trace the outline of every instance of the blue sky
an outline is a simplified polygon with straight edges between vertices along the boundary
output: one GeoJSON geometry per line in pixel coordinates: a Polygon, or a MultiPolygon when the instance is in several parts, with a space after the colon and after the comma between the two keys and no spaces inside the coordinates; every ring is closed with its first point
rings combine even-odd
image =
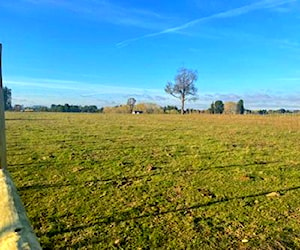
{"type": "Polygon", "coordinates": [[[128,0],[124,1],[102,0],[18,0],[10,1],[0,0],[0,41],[3,45],[3,71],[4,85],[12,89],[13,104],[35,105],[68,104],[107,106],[124,104],[129,97],[135,97],[138,102],[153,102],[163,105],[179,105],[179,101],[164,93],[164,87],[168,81],[173,81],[178,68],[183,66],[198,71],[199,76],[196,85],[199,91],[199,99],[188,104],[187,107],[207,109],[212,101],[220,99],[224,101],[236,101],[243,99],[246,107],[251,109],[270,108],[300,109],[300,0],[216,0],[158,1],[128,0]]]}

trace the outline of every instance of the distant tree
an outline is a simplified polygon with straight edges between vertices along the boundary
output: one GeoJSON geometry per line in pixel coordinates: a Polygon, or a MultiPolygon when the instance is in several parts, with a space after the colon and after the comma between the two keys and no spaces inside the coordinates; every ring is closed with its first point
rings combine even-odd
{"type": "Polygon", "coordinates": [[[69,107],[69,111],[67,112],[72,112],[76,113],[81,112],[81,107],[80,107],[77,105],[70,105],[69,107]]]}
{"type": "Polygon", "coordinates": [[[55,104],[51,104],[50,109],[51,112],[55,112],[56,110],[56,105],[55,104]]]}
{"type": "Polygon", "coordinates": [[[65,106],[59,104],[58,106],[57,104],[57,111],[55,112],[64,112],[65,110],[65,106]]]}
{"type": "Polygon", "coordinates": [[[244,114],[245,110],[244,105],[244,101],[243,100],[239,100],[237,104],[237,113],[240,114],[244,114]]]}
{"type": "Polygon", "coordinates": [[[36,105],[32,107],[33,110],[37,112],[48,112],[49,110],[47,106],[37,105],[36,105]]]}
{"type": "Polygon", "coordinates": [[[263,110],[259,110],[258,113],[258,114],[263,115],[269,114],[268,113],[268,111],[264,109],[263,110]]]}
{"type": "Polygon", "coordinates": [[[282,108],[277,111],[277,112],[281,114],[287,113],[287,110],[286,110],[282,108]]]}
{"type": "Polygon", "coordinates": [[[70,112],[70,105],[66,103],[64,106],[63,111],[64,112],[70,112]]]}
{"type": "Polygon", "coordinates": [[[215,109],[214,102],[212,102],[210,108],[207,110],[209,114],[214,114],[215,109]]]}
{"type": "Polygon", "coordinates": [[[111,107],[104,107],[104,108],[103,112],[106,113],[111,113],[126,114],[126,113],[128,114],[130,112],[129,107],[128,105],[117,105],[119,106],[111,107]]]}
{"type": "Polygon", "coordinates": [[[238,104],[234,102],[226,102],[224,105],[224,113],[227,114],[237,114],[239,113],[238,108],[238,104]]]}
{"type": "Polygon", "coordinates": [[[80,107],[81,112],[88,113],[94,113],[98,112],[98,110],[97,106],[93,105],[88,105],[90,106],[85,105],[87,106],[80,107]]]}
{"type": "Polygon", "coordinates": [[[3,88],[3,92],[4,104],[5,110],[11,110],[12,108],[12,94],[11,89],[10,89],[6,87],[3,88]]]}
{"type": "Polygon", "coordinates": [[[113,111],[113,107],[104,107],[103,109],[103,113],[115,113],[113,111]]]}
{"type": "Polygon", "coordinates": [[[222,114],[224,111],[224,103],[220,100],[219,100],[215,102],[214,105],[214,114],[222,114]]]}
{"type": "Polygon", "coordinates": [[[137,103],[135,110],[142,111],[143,113],[152,114],[158,114],[163,113],[163,109],[158,105],[154,103],[139,103],[138,105],[137,103]]]}
{"type": "Polygon", "coordinates": [[[98,109],[96,105],[88,105],[84,106],[74,105],[64,104],[66,105],[60,105],[52,104],[50,108],[46,110],[42,106],[41,108],[37,109],[35,107],[35,111],[41,111],[60,112],[69,112],[80,113],[78,112],[90,113],[103,112],[103,108],[98,109]],[[42,111],[41,109],[42,108],[42,111]]]}
{"type": "Polygon", "coordinates": [[[95,105],[90,105],[89,108],[89,112],[91,113],[102,112],[102,109],[97,109],[99,108],[95,105]]]}
{"type": "Polygon", "coordinates": [[[164,113],[173,114],[179,113],[179,111],[177,107],[178,106],[174,106],[168,105],[169,106],[165,106],[163,109],[164,113]]]}
{"type": "MultiPolygon", "coordinates": [[[[141,113],[150,114],[160,114],[164,112],[162,108],[158,105],[154,103],[140,103],[136,105],[135,106],[135,111],[140,111],[141,113]]],[[[115,113],[122,114],[129,113],[129,106],[127,105],[117,105],[119,106],[111,107],[104,107],[103,112],[104,113],[115,113]]]]}
{"type": "Polygon", "coordinates": [[[136,104],[136,99],[134,98],[129,98],[127,101],[127,105],[128,105],[130,109],[130,113],[132,113],[134,108],[135,102],[136,104]]]}
{"type": "Polygon", "coordinates": [[[197,71],[190,70],[183,67],[179,69],[176,76],[175,77],[175,83],[168,82],[165,88],[165,92],[181,100],[181,114],[184,114],[185,101],[194,100],[196,99],[197,89],[194,84],[195,80],[196,82],[198,77],[197,71]]]}
{"type": "Polygon", "coordinates": [[[201,112],[201,110],[190,108],[186,110],[186,113],[189,114],[200,114],[201,112]]]}

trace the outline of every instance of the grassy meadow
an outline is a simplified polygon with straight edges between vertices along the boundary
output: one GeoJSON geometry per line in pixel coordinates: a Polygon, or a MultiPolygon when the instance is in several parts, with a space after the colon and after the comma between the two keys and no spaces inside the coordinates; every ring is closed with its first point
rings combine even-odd
{"type": "Polygon", "coordinates": [[[18,189],[34,229],[44,249],[247,249],[300,249],[300,116],[287,115],[277,116],[177,115],[120,115],[53,113],[6,113],[8,168],[18,189]]]}

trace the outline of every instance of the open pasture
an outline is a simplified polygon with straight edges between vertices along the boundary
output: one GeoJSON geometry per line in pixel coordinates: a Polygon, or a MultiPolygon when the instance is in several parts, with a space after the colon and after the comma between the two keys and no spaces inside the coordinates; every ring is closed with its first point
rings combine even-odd
{"type": "Polygon", "coordinates": [[[74,248],[89,249],[229,249],[300,249],[300,116],[272,116],[180,115],[114,115],[92,114],[40,113],[6,113],[8,168],[18,189],[30,219],[44,249],[58,249],[74,248]]]}

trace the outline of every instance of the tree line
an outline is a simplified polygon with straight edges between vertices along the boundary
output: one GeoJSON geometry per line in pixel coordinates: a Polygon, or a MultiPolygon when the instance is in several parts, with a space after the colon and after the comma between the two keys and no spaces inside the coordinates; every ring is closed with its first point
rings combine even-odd
{"type": "MultiPolygon", "coordinates": [[[[191,111],[189,110],[185,110],[185,101],[192,101],[198,99],[197,92],[197,88],[195,87],[195,83],[198,79],[198,75],[197,71],[189,69],[183,67],[178,69],[176,76],[175,74],[174,82],[167,82],[165,88],[165,92],[176,98],[180,100],[181,104],[181,114],[188,113],[191,111]]],[[[276,114],[293,113],[300,113],[300,110],[289,111],[284,109],[274,110],[264,110],[266,109],[254,111],[248,110],[244,108],[244,101],[240,99],[237,103],[233,102],[227,102],[225,103],[221,100],[217,100],[211,104],[210,108],[205,113],[216,114],[242,114],[246,113],[261,114],[261,115],[268,114],[273,114],[278,113],[276,114]]]]}
{"type": "Polygon", "coordinates": [[[49,107],[45,106],[41,106],[37,105],[32,107],[22,108],[24,107],[15,107],[15,111],[26,111],[45,112],[58,112],[77,113],[100,113],[103,111],[103,107],[99,109],[96,105],[84,105],[86,106],[75,105],[63,104],[65,105],[57,104],[53,104],[49,107]]]}
{"type": "Polygon", "coordinates": [[[70,104],[60,105],[52,104],[50,108],[46,111],[53,112],[63,112],[86,113],[98,113],[103,111],[103,108],[97,109],[99,108],[95,105],[87,105],[83,106],[75,105],[68,105],[70,104]]]}
{"type": "Polygon", "coordinates": [[[224,102],[221,100],[214,101],[207,110],[189,109],[185,109],[185,105],[187,101],[194,101],[198,99],[197,93],[198,89],[194,86],[198,78],[198,74],[197,71],[182,67],[178,69],[176,76],[175,74],[174,82],[167,82],[165,88],[165,92],[180,100],[180,107],[168,105],[169,106],[162,107],[154,103],[140,103],[136,104],[136,99],[132,97],[128,99],[126,104],[112,107],[103,107],[99,108],[95,105],[88,105],[84,106],[64,104],[65,105],[57,104],[53,104],[49,107],[43,106],[37,106],[26,108],[20,105],[16,105],[12,107],[12,90],[4,86],[3,90],[4,96],[5,110],[24,111],[53,112],[63,112],[86,113],[137,113],[160,114],[164,113],[169,114],[201,113],[216,114],[260,114],[262,115],[269,114],[299,113],[299,110],[290,111],[285,109],[273,110],[267,110],[263,109],[254,111],[245,109],[243,100],[239,100],[238,102],[224,102]]]}
{"type": "Polygon", "coordinates": [[[244,106],[244,102],[243,100],[239,100],[237,103],[233,102],[229,102],[223,103],[224,102],[220,100],[216,100],[218,101],[213,102],[208,110],[208,113],[213,114],[224,114],[222,113],[229,114],[243,114],[246,112],[244,111],[249,112],[248,110],[245,110],[244,106]]]}

